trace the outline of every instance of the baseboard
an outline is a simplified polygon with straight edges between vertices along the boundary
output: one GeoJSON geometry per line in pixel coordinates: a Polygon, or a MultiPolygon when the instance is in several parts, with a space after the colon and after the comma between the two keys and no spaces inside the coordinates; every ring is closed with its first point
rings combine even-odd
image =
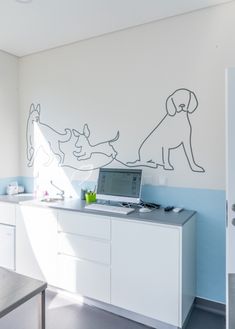
{"type": "MultiPolygon", "coordinates": [[[[141,323],[149,327],[159,329],[179,329],[178,327],[167,324],[162,322],[155,319],[149,318],[144,316],[106,303],[94,300],[89,298],[83,297],[83,303],[90,305],[115,314],[132,320],[136,322],[141,323]]],[[[189,313],[185,321],[182,329],[186,328],[188,322],[190,318],[192,312],[194,308],[198,308],[208,312],[210,312],[224,316],[226,313],[225,308],[225,304],[220,303],[208,300],[202,298],[196,297],[189,313]]],[[[77,300],[80,300],[76,294],[69,293],[61,289],[49,286],[48,293],[57,293],[66,294],[67,297],[77,300]]]]}
{"type": "Polygon", "coordinates": [[[221,315],[225,316],[226,314],[226,308],[225,304],[208,300],[202,298],[196,297],[194,302],[194,306],[197,308],[210,312],[221,315]]]}

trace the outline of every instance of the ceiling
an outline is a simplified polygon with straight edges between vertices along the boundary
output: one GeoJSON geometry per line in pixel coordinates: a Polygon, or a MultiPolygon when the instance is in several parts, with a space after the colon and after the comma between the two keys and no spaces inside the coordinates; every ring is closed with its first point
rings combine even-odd
{"type": "Polygon", "coordinates": [[[0,0],[0,49],[20,57],[26,55],[48,49],[82,40],[104,34],[168,17],[219,4],[229,2],[228,0],[28,0],[29,3],[19,3],[26,0],[0,0]]]}

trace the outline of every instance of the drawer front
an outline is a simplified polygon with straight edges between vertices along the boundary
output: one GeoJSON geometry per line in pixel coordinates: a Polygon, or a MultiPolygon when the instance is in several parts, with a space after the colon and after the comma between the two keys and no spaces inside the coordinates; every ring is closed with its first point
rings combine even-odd
{"type": "Polygon", "coordinates": [[[76,234],[93,237],[103,239],[110,240],[110,220],[103,216],[96,215],[84,214],[77,212],[66,211],[58,210],[58,231],[61,232],[76,234]]]}
{"type": "Polygon", "coordinates": [[[0,202],[0,223],[11,225],[15,225],[15,204],[6,203],[2,202],[0,202]]]}
{"type": "Polygon", "coordinates": [[[60,232],[58,235],[58,249],[59,253],[76,257],[82,259],[98,262],[104,264],[110,264],[110,246],[109,242],[106,242],[102,240],[98,240],[85,237],[60,232]]]}
{"type": "Polygon", "coordinates": [[[105,302],[110,303],[110,267],[108,266],[86,261],[81,260],[77,260],[72,257],[68,256],[58,255],[58,274],[59,278],[58,283],[59,287],[68,291],[80,294],[84,296],[99,300],[105,302]]]}
{"type": "Polygon", "coordinates": [[[31,220],[32,218],[36,221],[40,221],[43,219],[47,218],[52,221],[57,220],[57,215],[56,210],[52,209],[39,207],[31,206],[27,206],[21,205],[20,207],[20,211],[25,220],[31,220]]]}

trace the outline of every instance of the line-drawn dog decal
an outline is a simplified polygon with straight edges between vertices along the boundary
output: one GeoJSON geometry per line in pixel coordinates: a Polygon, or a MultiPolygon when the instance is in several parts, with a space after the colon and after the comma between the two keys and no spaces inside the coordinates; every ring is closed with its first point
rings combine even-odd
{"type": "Polygon", "coordinates": [[[127,162],[126,166],[143,166],[152,168],[156,168],[161,165],[166,170],[175,170],[170,161],[170,151],[181,146],[183,147],[187,160],[192,171],[197,172],[205,172],[205,170],[195,162],[192,146],[192,127],[189,116],[191,114],[198,108],[198,101],[194,92],[185,88],[181,88],[174,91],[166,100],[166,109],[167,113],[159,123],[148,135],[141,144],[138,150],[138,159],[132,162],[127,162]]]}
{"type": "Polygon", "coordinates": [[[59,156],[59,164],[63,164],[65,154],[60,148],[60,143],[64,143],[70,140],[72,135],[72,129],[66,128],[64,134],[60,133],[48,125],[40,121],[40,110],[41,112],[40,104],[37,105],[31,104],[28,118],[27,123],[26,137],[27,141],[27,156],[28,162],[27,166],[32,167],[39,151],[41,148],[48,156],[49,160],[45,164],[47,167],[54,159],[53,155],[59,156]],[[34,139],[34,132],[35,126],[36,124],[40,132],[45,139],[46,143],[40,144],[34,139]]]}
{"type": "Polygon", "coordinates": [[[90,135],[90,131],[88,126],[86,123],[83,128],[83,132],[81,133],[74,129],[73,128],[73,133],[76,138],[77,136],[77,140],[75,144],[77,150],[73,152],[74,156],[76,157],[78,161],[81,161],[90,159],[96,154],[101,154],[112,159],[115,159],[117,155],[117,152],[111,144],[119,139],[119,130],[116,135],[113,139],[95,144],[91,144],[89,139],[90,135]]]}

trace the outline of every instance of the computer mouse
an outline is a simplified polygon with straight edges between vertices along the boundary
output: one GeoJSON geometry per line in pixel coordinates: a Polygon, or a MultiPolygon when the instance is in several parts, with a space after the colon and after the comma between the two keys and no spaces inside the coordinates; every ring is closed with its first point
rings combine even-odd
{"type": "Polygon", "coordinates": [[[145,207],[141,207],[139,210],[139,212],[144,213],[151,212],[152,210],[152,209],[145,207]]]}

